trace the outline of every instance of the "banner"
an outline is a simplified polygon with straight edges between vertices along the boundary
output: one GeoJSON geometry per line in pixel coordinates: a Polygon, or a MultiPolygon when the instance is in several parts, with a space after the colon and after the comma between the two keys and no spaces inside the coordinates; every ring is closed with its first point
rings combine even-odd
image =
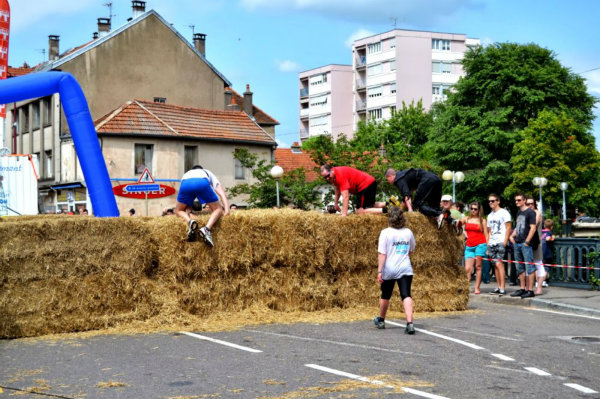
{"type": "MultiPolygon", "coordinates": [[[[9,39],[10,15],[10,8],[8,0],[0,0],[0,80],[7,78],[8,59],[9,39]]],[[[6,118],[6,104],[0,104],[0,118],[6,118]]]]}

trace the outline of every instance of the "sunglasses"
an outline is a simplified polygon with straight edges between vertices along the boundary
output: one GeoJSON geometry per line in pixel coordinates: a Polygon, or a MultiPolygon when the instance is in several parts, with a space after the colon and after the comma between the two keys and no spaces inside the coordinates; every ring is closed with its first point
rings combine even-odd
{"type": "Polygon", "coordinates": [[[493,203],[499,201],[495,199],[491,199],[487,201],[490,203],[493,203]]]}
{"type": "Polygon", "coordinates": [[[522,199],[515,199],[515,202],[521,202],[524,200],[522,199]]]}
{"type": "Polygon", "coordinates": [[[478,208],[470,208],[470,210],[474,211],[478,211],[478,208]]]}
{"type": "Polygon", "coordinates": [[[527,202],[526,205],[531,206],[535,204],[532,202],[527,202]]]}

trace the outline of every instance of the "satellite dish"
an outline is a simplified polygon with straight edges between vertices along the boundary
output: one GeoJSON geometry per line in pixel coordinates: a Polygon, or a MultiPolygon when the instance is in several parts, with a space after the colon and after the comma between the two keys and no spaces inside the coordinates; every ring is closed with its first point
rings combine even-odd
{"type": "Polygon", "coordinates": [[[8,148],[4,147],[0,147],[0,156],[7,156],[11,154],[10,150],[8,148]]]}

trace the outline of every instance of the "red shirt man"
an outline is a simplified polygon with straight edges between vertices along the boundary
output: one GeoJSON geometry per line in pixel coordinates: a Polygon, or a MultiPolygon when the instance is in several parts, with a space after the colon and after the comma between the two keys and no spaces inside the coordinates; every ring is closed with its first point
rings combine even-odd
{"type": "Polygon", "coordinates": [[[357,208],[370,208],[374,206],[377,183],[374,177],[364,172],[354,168],[344,166],[336,167],[332,167],[324,164],[321,168],[321,176],[334,185],[335,191],[334,203],[337,211],[341,211],[343,216],[347,216],[349,200],[349,194],[356,194],[356,204],[357,208]],[[340,194],[343,198],[343,204],[341,210],[338,204],[340,194]]]}

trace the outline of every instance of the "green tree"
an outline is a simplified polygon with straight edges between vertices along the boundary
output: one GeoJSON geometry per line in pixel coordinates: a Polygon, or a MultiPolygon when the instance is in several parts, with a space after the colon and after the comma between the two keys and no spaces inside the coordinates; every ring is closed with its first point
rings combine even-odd
{"type": "MultiPolygon", "coordinates": [[[[269,208],[274,207],[277,203],[275,179],[271,176],[270,171],[274,164],[258,158],[255,154],[253,154],[246,149],[236,149],[233,154],[234,158],[238,160],[246,168],[250,169],[256,183],[251,184],[245,183],[236,185],[227,190],[228,195],[236,196],[243,195],[248,196],[248,203],[251,207],[260,208],[269,208]]],[[[292,204],[297,208],[307,210],[322,206],[319,193],[315,188],[319,183],[318,181],[312,182],[306,182],[306,175],[304,169],[301,168],[285,174],[279,181],[280,197],[280,206],[286,206],[292,204]]]]}
{"type": "Polygon", "coordinates": [[[598,210],[597,198],[600,194],[600,155],[593,145],[583,145],[577,137],[585,137],[579,124],[564,112],[556,113],[542,110],[536,119],[532,120],[527,128],[520,132],[521,140],[514,147],[511,160],[513,182],[505,189],[505,194],[510,197],[517,191],[528,192],[536,192],[532,182],[533,177],[542,176],[548,179],[549,184],[543,188],[544,204],[558,204],[562,202],[562,192],[559,185],[563,181],[569,184],[567,192],[567,203],[580,208],[591,214],[597,214],[598,210]]]}
{"type": "Polygon", "coordinates": [[[514,145],[522,140],[521,130],[527,127],[530,120],[536,118],[542,110],[563,112],[571,118],[577,127],[576,139],[583,146],[594,146],[594,138],[590,131],[595,99],[587,93],[583,79],[562,66],[551,51],[532,44],[522,45],[510,43],[500,43],[467,51],[463,60],[465,76],[461,77],[444,103],[438,103],[432,108],[434,123],[429,132],[430,141],[426,144],[425,152],[434,155],[435,162],[445,169],[462,170],[466,176],[465,182],[461,183],[458,197],[467,200],[485,198],[489,192],[503,192],[511,182],[512,174],[510,161],[514,145]]]}

